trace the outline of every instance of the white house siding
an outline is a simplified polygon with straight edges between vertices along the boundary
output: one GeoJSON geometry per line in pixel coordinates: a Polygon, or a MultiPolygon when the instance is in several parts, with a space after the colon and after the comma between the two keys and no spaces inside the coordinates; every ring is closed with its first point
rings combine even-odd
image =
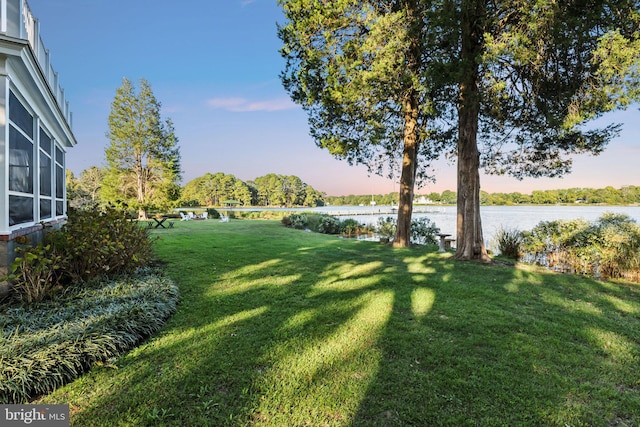
{"type": "Polygon", "coordinates": [[[14,257],[15,239],[19,236],[27,236],[32,243],[40,239],[46,224],[56,226],[66,219],[65,168],[65,154],[67,149],[75,145],[76,141],[71,128],[71,113],[57,74],[51,66],[50,56],[39,35],[39,22],[34,19],[26,0],[0,0],[0,277],[6,272],[14,257]],[[16,114],[23,107],[28,114],[16,114]]]}

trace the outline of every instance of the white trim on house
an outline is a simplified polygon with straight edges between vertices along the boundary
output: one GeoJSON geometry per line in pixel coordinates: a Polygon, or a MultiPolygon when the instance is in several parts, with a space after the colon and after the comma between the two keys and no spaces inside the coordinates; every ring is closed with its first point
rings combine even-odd
{"type": "Polygon", "coordinates": [[[72,116],[57,74],[51,66],[50,55],[40,36],[40,25],[33,15],[26,0],[0,0],[0,202],[0,241],[6,241],[43,222],[57,222],[66,217],[65,153],[68,148],[77,144],[71,125],[72,116]],[[17,99],[32,116],[33,135],[29,136],[17,126],[10,122],[11,106],[9,93],[14,94],[17,99]],[[50,179],[51,195],[41,195],[40,186],[41,160],[48,160],[50,179]],[[15,145],[10,156],[10,138],[22,144],[20,150],[28,146],[27,141],[31,142],[31,159],[24,153],[24,160],[18,160],[15,145]],[[41,158],[40,128],[51,138],[51,153],[41,158]],[[15,162],[27,162],[29,170],[24,181],[15,181],[17,175],[21,169],[15,162]],[[29,187],[22,187],[27,193],[16,189],[15,182],[29,182],[29,187]],[[25,207],[18,216],[20,220],[16,220],[16,206],[25,207]],[[33,214],[29,214],[28,199],[32,200],[33,214]],[[10,222],[10,200],[15,203],[10,222]],[[13,156],[14,168],[10,169],[11,156],[13,156]],[[56,189],[60,190],[61,197],[56,197],[56,189]],[[42,208],[42,214],[40,200],[44,201],[42,208]],[[46,211],[51,207],[51,215],[46,211]],[[14,181],[10,184],[10,175],[14,181]]]}

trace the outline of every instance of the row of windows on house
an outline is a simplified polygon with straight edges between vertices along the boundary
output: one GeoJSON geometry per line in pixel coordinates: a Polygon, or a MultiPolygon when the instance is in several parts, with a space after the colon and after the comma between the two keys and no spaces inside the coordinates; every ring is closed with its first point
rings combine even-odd
{"type": "Polygon", "coordinates": [[[25,107],[14,93],[10,90],[9,110],[9,226],[26,223],[36,222],[64,215],[64,187],[65,183],[64,162],[64,152],[55,142],[39,121],[25,107]]]}

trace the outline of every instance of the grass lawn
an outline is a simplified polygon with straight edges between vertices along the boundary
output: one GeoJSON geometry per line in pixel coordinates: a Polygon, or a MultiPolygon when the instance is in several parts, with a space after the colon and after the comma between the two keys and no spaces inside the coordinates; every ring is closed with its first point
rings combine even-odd
{"type": "Polygon", "coordinates": [[[95,367],[90,373],[36,403],[70,403],[73,426],[248,426],[477,426],[526,426],[533,425],[582,426],[640,426],[640,286],[597,281],[575,276],[553,274],[529,266],[483,265],[453,261],[450,255],[423,248],[395,249],[375,243],[351,241],[282,227],[278,221],[233,221],[226,223],[211,221],[177,222],[175,229],[159,230],[158,255],[181,290],[181,301],[175,314],[155,337],[109,364],[95,367]]]}

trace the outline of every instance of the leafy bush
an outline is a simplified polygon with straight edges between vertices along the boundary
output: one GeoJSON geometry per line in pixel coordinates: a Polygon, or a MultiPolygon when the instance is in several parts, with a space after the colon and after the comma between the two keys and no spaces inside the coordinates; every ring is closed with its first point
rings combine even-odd
{"type": "Polygon", "coordinates": [[[289,216],[284,216],[281,220],[281,222],[284,226],[289,227],[291,226],[291,220],[289,216]]]}
{"type": "Polygon", "coordinates": [[[218,219],[220,218],[220,214],[217,209],[213,208],[207,208],[206,211],[208,214],[208,218],[211,219],[218,219]]]}
{"type": "Polygon", "coordinates": [[[288,214],[287,212],[278,210],[249,211],[241,211],[232,211],[235,219],[239,219],[254,220],[259,220],[263,219],[270,220],[283,220],[288,214]]]}
{"type": "Polygon", "coordinates": [[[334,217],[327,215],[323,215],[320,219],[317,231],[324,234],[338,234],[340,231],[340,220],[334,217]]]}
{"type": "Polygon", "coordinates": [[[289,216],[290,226],[296,229],[303,229],[307,228],[307,226],[308,220],[306,215],[304,214],[293,214],[289,216]]]}
{"type": "Polygon", "coordinates": [[[109,208],[100,211],[70,210],[68,222],[60,229],[48,232],[44,238],[44,242],[35,246],[28,246],[18,249],[18,256],[11,266],[12,274],[9,278],[17,292],[13,296],[28,303],[44,300],[52,290],[74,283],[87,281],[102,275],[110,276],[133,271],[150,263],[153,255],[153,242],[149,237],[147,229],[139,227],[136,221],[129,220],[125,211],[109,208]]]}
{"type": "Polygon", "coordinates": [[[151,270],[139,270],[137,274],[112,281],[92,281],[85,285],[77,284],[69,287],[49,301],[37,303],[30,306],[3,307],[0,311],[0,331],[2,335],[0,342],[0,403],[23,403],[35,396],[48,393],[86,372],[93,364],[107,361],[133,347],[160,328],[168,316],[175,311],[179,295],[177,287],[167,278],[151,270]]]}
{"type": "Polygon", "coordinates": [[[640,226],[628,216],[623,214],[605,213],[593,223],[582,220],[542,222],[529,232],[523,232],[523,250],[534,262],[564,271],[573,272],[610,278],[625,278],[637,281],[640,277],[640,226]]]}
{"type": "Polygon", "coordinates": [[[521,231],[515,229],[503,228],[499,228],[494,235],[494,240],[499,252],[506,257],[517,260],[520,258],[521,247],[523,240],[523,236],[521,231]]]}
{"type": "Polygon", "coordinates": [[[17,256],[11,266],[13,285],[17,298],[29,304],[42,300],[60,286],[60,269],[62,265],[62,257],[52,252],[50,246],[40,243],[33,247],[18,247],[16,250],[17,256]]]}
{"type": "Polygon", "coordinates": [[[356,235],[362,231],[364,227],[357,221],[354,219],[350,218],[345,220],[340,223],[340,233],[344,234],[348,237],[353,237],[351,236],[356,235]]]}
{"type": "Polygon", "coordinates": [[[153,242],[150,238],[147,229],[139,227],[136,221],[130,221],[124,212],[113,208],[106,208],[101,211],[70,211],[68,222],[59,230],[53,231],[46,236],[46,241],[51,244],[53,252],[62,256],[62,280],[66,283],[81,281],[86,281],[101,275],[111,275],[133,271],[139,267],[147,265],[151,262],[153,254],[153,242]]]}
{"type": "Polygon", "coordinates": [[[395,218],[389,217],[384,218],[380,217],[378,220],[376,231],[381,237],[386,238],[390,240],[395,236],[397,227],[397,222],[395,218]]]}
{"type": "MultiPolygon", "coordinates": [[[[413,219],[411,223],[411,242],[418,244],[437,244],[436,234],[440,232],[440,229],[426,217],[420,217],[422,218],[413,219]]],[[[375,231],[382,237],[390,240],[394,238],[397,230],[397,222],[396,218],[389,217],[383,218],[382,217],[378,219],[378,225],[375,231]]]]}
{"type": "Polygon", "coordinates": [[[412,220],[411,225],[411,242],[419,244],[437,244],[438,242],[436,235],[440,233],[440,229],[427,217],[420,217],[412,220]]]}

